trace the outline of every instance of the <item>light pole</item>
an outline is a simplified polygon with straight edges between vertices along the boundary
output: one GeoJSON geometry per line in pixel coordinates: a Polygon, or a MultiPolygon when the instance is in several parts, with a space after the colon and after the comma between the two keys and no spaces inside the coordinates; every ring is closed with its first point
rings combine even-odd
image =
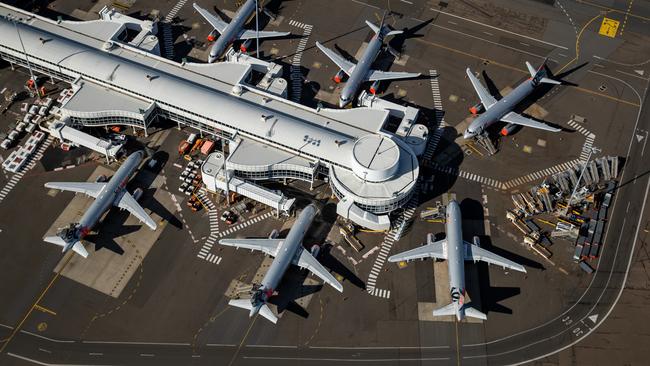
{"type": "Polygon", "coordinates": [[[30,75],[32,81],[36,92],[37,97],[40,101],[40,94],[38,88],[37,81],[33,73],[30,61],[23,42],[16,22],[17,22],[16,18],[13,17],[9,15],[6,18],[14,24],[22,49],[23,50],[30,75]]]}
{"type": "Polygon", "coordinates": [[[259,60],[259,13],[258,0],[255,0],[255,9],[256,13],[255,17],[256,21],[256,56],[259,60]]]}
{"type": "Polygon", "coordinates": [[[570,207],[571,203],[576,191],[578,188],[582,179],[585,169],[586,171],[587,165],[588,165],[593,154],[597,152],[601,152],[601,150],[595,147],[591,147],[589,150],[589,154],[585,163],[584,164],[575,186],[574,187],[568,200],[563,215],[566,216],[570,207]]]}

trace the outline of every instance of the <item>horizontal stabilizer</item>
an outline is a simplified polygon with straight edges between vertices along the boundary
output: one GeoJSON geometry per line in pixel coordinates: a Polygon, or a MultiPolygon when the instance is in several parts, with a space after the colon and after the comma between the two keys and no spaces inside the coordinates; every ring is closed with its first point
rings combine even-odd
{"type": "Polygon", "coordinates": [[[433,310],[433,316],[456,316],[457,312],[457,308],[456,304],[452,303],[449,304],[443,307],[433,310]]]}
{"type": "Polygon", "coordinates": [[[539,81],[543,83],[558,85],[560,85],[563,84],[559,81],[544,77],[539,81]]]}
{"type": "MultiPolygon", "coordinates": [[[[43,241],[53,244],[57,245],[63,248],[62,251],[65,252],[70,248],[69,244],[65,240],[58,236],[48,236],[42,239],[45,240],[43,241]]],[[[85,258],[88,258],[88,253],[80,241],[76,241],[71,247],[73,251],[85,258]]]]}
{"type": "Polygon", "coordinates": [[[63,247],[65,247],[67,243],[60,237],[58,236],[48,236],[42,239],[44,240],[44,241],[49,243],[57,245],[63,247]]]}
{"type": "Polygon", "coordinates": [[[529,63],[531,62],[526,61],[525,63],[530,74],[531,78],[534,78],[536,75],[538,71],[529,63]]]}
{"type": "Polygon", "coordinates": [[[470,317],[478,319],[486,320],[487,316],[483,313],[476,309],[467,305],[463,308],[464,313],[466,317],[470,317]]]}
{"type": "Polygon", "coordinates": [[[250,311],[249,318],[259,312],[259,314],[265,318],[273,323],[277,323],[278,318],[265,303],[259,307],[253,307],[251,301],[248,299],[240,299],[234,300],[234,299],[229,301],[229,305],[245,309],[250,311]]]}
{"type": "Polygon", "coordinates": [[[81,242],[80,241],[76,241],[72,248],[72,249],[78,254],[84,258],[86,258],[88,257],[88,253],[81,242]]]}
{"type": "Polygon", "coordinates": [[[366,24],[372,29],[375,34],[379,34],[380,30],[380,28],[378,26],[371,22],[367,20],[366,19],[366,24]]]}

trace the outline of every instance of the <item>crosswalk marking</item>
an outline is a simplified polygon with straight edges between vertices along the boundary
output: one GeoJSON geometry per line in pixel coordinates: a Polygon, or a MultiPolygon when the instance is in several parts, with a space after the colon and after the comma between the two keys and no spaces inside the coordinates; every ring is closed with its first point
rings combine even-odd
{"type": "Polygon", "coordinates": [[[197,255],[198,259],[203,259],[207,261],[218,265],[222,259],[221,257],[210,252],[219,234],[219,230],[218,221],[219,219],[216,205],[208,197],[203,189],[196,192],[195,195],[208,212],[208,216],[210,224],[210,233],[197,255]]]}
{"type": "Polygon", "coordinates": [[[292,59],[290,67],[291,94],[291,100],[297,103],[300,103],[302,92],[303,76],[301,70],[301,61],[302,55],[307,45],[307,43],[313,27],[310,25],[295,21],[290,19],[289,24],[296,27],[303,29],[303,34],[301,40],[299,41],[297,49],[292,59]]]}
{"type": "Polygon", "coordinates": [[[402,234],[402,231],[406,224],[412,217],[419,202],[419,186],[416,187],[411,198],[404,208],[403,212],[395,221],[393,226],[386,235],[383,241],[380,245],[379,253],[372,267],[366,284],[367,292],[371,295],[386,298],[390,297],[390,290],[382,290],[376,291],[377,278],[387,259],[387,255],[390,251],[394,242],[400,238],[402,234]]]}
{"type": "Polygon", "coordinates": [[[446,124],[444,120],[444,114],[438,82],[438,74],[436,70],[429,70],[430,78],[430,83],[434,101],[435,129],[434,133],[430,135],[424,153],[421,160],[426,164],[431,160],[441,137],[446,124]]]}
{"type": "Polygon", "coordinates": [[[0,192],[0,201],[1,203],[4,199],[16,185],[24,175],[27,171],[31,170],[42,157],[45,151],[50,145],[54,139],[51,134],[39,147],[34,154],[29,157],[27,162],[20,171],[13,175],[5,186],[0,192]]]}

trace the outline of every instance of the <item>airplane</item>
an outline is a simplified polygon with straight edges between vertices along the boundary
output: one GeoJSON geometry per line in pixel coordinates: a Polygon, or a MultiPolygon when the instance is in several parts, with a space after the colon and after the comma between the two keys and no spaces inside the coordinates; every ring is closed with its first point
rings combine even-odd
{"type": "Polygon", "coordinates": [[[142,193],[141,188],[135,191],[133,196],[126,191],[126,185],[133,174],[145,156],[144,151],[140,150],[131,154],[124,162],[108,182],[103,182],[98,178],[98,182],[49,182],[44,184],[46,188],[83,193],[96,199],[86,211],[79,222],[71,224],[58,232],[56,236],[46,236],[44,241],[61,246],[64,254],[70,249],[85,258],[89,255],[81,241],[97,223],[104,213],[113,206],[125,209],[153,230],[157,228],[155,221],[149,216],[137,202],[142,193]]]}
{"type": "Polygon", "coordinates": [[[446,226],[447,238],[434,242],[432,234],[428,234],[426,245],[394,255],[387,259],[391,262],[398,262],[426,258],[446,259],[449,263],[448,269],[450,285],[450,291],[452,302],[448,305],[433,311],[433,316],[455,315],[459,322],[466,317],[471,317],[486,320],[486,315],[468,304],[464,303],[466,292],[465,285],[464,260],[482,261],[526,273],[525,267],[479,247],[478,237],[473,238],[475,243],[470,243],[462,239],[461,216],[460,205],[453,199],[446,207],[446,226]]]}
{"type": "Polygon", "coordinates": [[[303,248],[302,241],[310,225],[317,213],[316,207],[311,203],[301,212],[296,221],[292,226],[286,238],[282,239],[269,238],[265,239],[222,239],[218,242],[223,245],[262,251],[266,254],[275,257],[268,271],[262,280],[260,286],[256,287],[251,299],[234,299],[229,301],[229,305],[249,310],[249,318],[258,313],[262,316],[275,324],[278,318],[267,305],[269,298],[273,296],[280,281],[290,264],[307,269],[340,292],[344,291],[343,287],[318,261],[311,253],[303,248]]]}
{"type": "Polygon", "coordinates": [[[337,65],[340,69],[333,78],[336,83],[340,83],[345,73],[349,78],[339,97],[339,105],[342,109],[351,102],[360,86],[364,81],[374,81],[369,90],[374,95],[379,88],[379,82],[382,80],[388,80],[418,77],[421,73],[393,72],[389,72],[370,69],[373,63],[380,52],[386,37],[403,33],[403,31],[391,30],[384,23],[386,14],[384,13],[379,27],[367,20],[366,23],[375,33],[357,64],[349,61],[344,58],[337,53],[327,48],[320,43],[316,42],[317,47],[337,65]]]}
{"type": "Polygon", "coordinates": [[[208,59],[208,63],[213,63],[221,56],[229,45],[236,40],[247,40],[241,47],[242,52],[246,52],[248,41],[257,38],[266,38],[288,36],[290,32],[263,31],[247,30],[243,28],[247,20],[255,10],[256,0],[247,0],[238,10],[230,23],[226,23],[218,15],[213,14],[194,3],[193,6],[206,20],[214,29],[208,36],[208,41],[214,41],[217,32],[221,35],[213,45],[210,51],[208,59]]]}
{"type": "Polygon", "coordinates": [[[498,121],[502,121],[509,124],[501,130],[501,134],[505,136],[509,134],[516,125],[524,126],[554,132],[558,132],[562,130],[523,116],[513,111],[516,106],[539,86],[544,83],[549,84],[561,85],[561,82],[548,78],[545,67],[546,61],[544,61],[539,69],[535,70],[529,62],[525,62],[531,77],[519,85],[506,96],[497,101],[482,85],[469,68],[465,69],[467,74],[480,99],[480,103],[470,108],[470,112],[476,117],[468,127],[464,133],[464,139],[472,138],[482,133],[490,126],[498,121]],[[480,115],[477,114],[483,111],[480,115]]]}

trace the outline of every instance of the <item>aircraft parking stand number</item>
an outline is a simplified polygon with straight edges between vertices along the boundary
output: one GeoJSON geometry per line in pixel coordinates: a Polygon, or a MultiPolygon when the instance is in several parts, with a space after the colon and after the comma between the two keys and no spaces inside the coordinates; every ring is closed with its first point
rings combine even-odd
{"type": "Polygon", "coordinates": [[[620,22],[616,20],[605,17],[604,16],[601,26],[599,30],[599,34],[605,36],[613,38],[615,38],[620,22]]]}

